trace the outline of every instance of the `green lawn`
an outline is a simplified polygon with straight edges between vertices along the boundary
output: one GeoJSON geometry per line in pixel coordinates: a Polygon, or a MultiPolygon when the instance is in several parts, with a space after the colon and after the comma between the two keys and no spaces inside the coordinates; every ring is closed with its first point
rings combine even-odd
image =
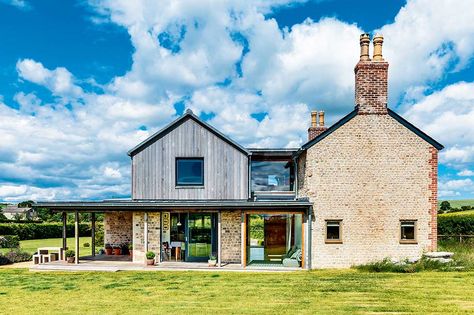
{"type": "MultiPolygon", "coordinates": [[[[37,251],[37,248],[42,247],[58,247],[62,246],[62,238],[54,238],[50,239],[42,239],[28,240],[20,241],[20,248],[32,254],[37,251]]],[[[80,256],[91,255],[91,247],[87,248],[83,246],[85,242],[91,244],[91,237],[80,237],[80,256]]],[[[67,244],[69,248],[75,250],[75,245],[74,238],[67,238],[67,244]]],[[[0,249],[0,252],[4,252],[9,251],[9,249],[0,249]]]]}
{"type": "Polygon", "coordinates": [[[474,300],[471,295],[474,284],[474,273],[460,272],[427,272],[412,274],[369,273],[352,270],[339,270],[283,273],[225,272],[127,272],[109,273],[87,272],[80,273],[64,272],[30,272],[25,269],[0,269],[0,304],[4,314],[43,313],[79,314],[84,313],[132,314],[220,314],[224,313],[247,314],[255,313],[264,314],[363,313],[401,312],[430,313],[474,313],[474,300]]]}

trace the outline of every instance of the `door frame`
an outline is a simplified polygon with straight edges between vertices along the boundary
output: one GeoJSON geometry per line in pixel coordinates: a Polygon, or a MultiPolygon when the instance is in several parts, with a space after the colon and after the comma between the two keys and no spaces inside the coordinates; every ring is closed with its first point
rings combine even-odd
{"type": "Polygon", "coordinates": [[[185,255],[184,262],[204,262],[208,261],[209,257],[202,257],[190,256],[189,246],[190,238],[189,219],[191,214],[194,215],[209,215],[211,218],[211,256],[214,252],[217,257],[217,213],[213,212],[186,212],[185,229],[185,255]]]}

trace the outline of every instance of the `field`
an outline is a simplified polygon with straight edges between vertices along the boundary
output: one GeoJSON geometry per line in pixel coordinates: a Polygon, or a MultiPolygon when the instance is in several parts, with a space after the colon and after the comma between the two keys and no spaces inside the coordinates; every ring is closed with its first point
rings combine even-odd
{"type": "MultiPolygon", "coordinates": [[[[20,248],[32,254],[40,247],[58,247],[62,246],[62,238],[54,238],[52,239],[44,239],[26,240],[20,241],[20,248]]],[[[91,244],[91,237],[80,237],[80,255],[82,256],[87,255],[91,255],[91,248],[83,247],[84,243],[88,243],[91,244]]],[[[75,250],[74,238],[68,238],[67,243],[69,248],[75,250]]],[[[9,249],[0,249],[0,253],[3,252],[9,251],[9,249]]]]}
{"type": "Polygon", "coordinates": [[[462,211],[447,213],[439,214],[438,216],[442,217],[459,216],[474,215],[474,210],[465,210],[467,211],[462,211]]]}
{"type": "MultiPolygon", "coordinates": [[[[452,208],[460,208],[463,206],[473,206],[474,208],[474,199],[465,199],[463,200],[447,200],[450,204],[452,208]]],[[[438,205],[438,206],[440,205],[443,200],[439,200],[438,205]]]]}

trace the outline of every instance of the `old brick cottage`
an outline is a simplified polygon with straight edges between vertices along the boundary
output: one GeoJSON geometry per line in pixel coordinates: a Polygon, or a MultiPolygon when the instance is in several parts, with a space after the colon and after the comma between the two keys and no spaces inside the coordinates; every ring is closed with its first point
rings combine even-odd
{"type": "Polygon", "coordinates": [[[169,261],[204,261],[214,254],[220,264],[235,263],[245,266],[281,266],[311,268],[345,267],[390,257],[398,259],[419,257],[423,251],[435,250],[437,245],[437,153],[444,147],[387,107],[387,92],[388,64],[382,57],[382,35],[373,37],[373,57],[369,56],[370,35],[362,34],[360,38],[361,54],[355,69],[355,109],[329,128],[324,126],[324,113],[313,112],[307,142],[297,149],[258,149],[244,148],[188,111],[181,117],[128,152],[132,162],[132,198],[128,200],[108,200],[97,202],[43,202],[36,206],[64,212],[105,212],[105,244],[133,243],[133,262],[143,263],[147,251],[155,251],[157,263],[169,261]]]}

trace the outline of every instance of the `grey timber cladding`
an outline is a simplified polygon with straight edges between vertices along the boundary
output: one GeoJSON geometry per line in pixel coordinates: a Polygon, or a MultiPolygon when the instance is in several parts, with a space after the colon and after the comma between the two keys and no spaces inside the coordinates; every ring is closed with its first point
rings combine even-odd
{"type": "Polygon", "coordinates": [[[248,199],[248,155],[193,119],[187,119],[174,128],[139,151],[132,156],[132,199],[248,199]],[[175,177],[176,167],[175,161],[177,157],[204,157],[204,187],[176,187],[175,177]]]}

